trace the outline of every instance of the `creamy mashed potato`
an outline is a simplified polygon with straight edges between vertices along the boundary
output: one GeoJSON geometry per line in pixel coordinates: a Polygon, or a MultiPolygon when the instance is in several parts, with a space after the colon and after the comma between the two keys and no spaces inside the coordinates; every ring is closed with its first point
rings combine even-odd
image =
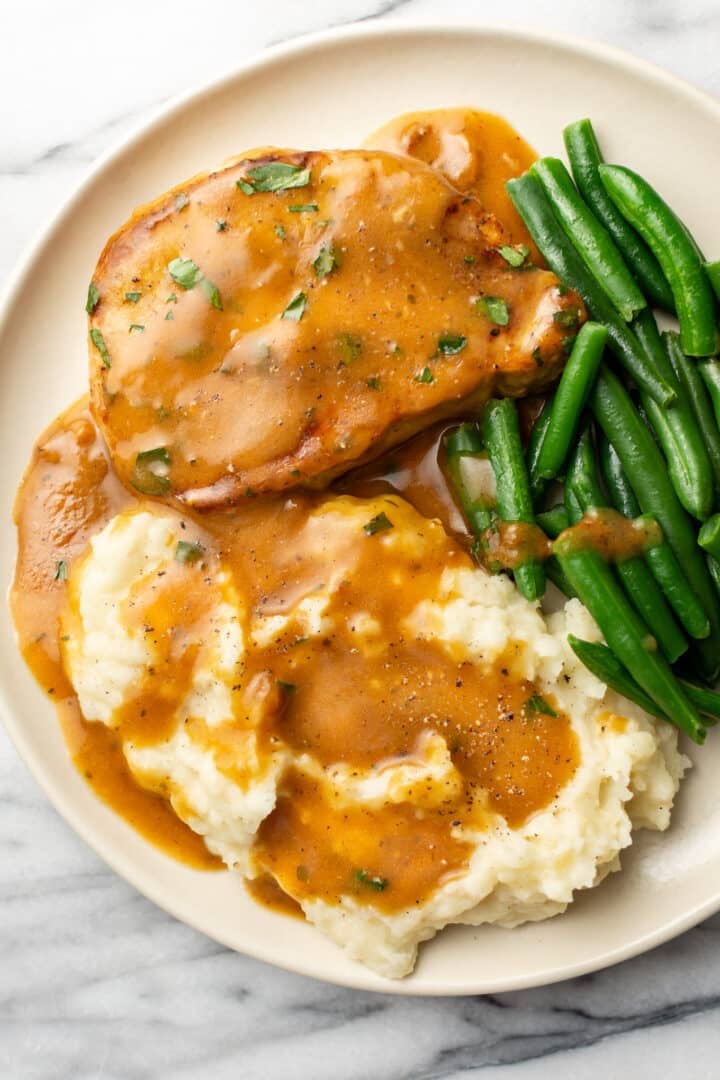
{"type": "Polygon", "coordinates": [[[189,536],[180,517],[158,508],[121,512],[94,540],[72,572],[63,632],[66,666],[86,717],[117,729],[129,766],[141,784],[167,796],[177,812],[229,866],[251,877],[269,872],[300,903],[307,918],[355,958],[389,978],[412,971],[419,944],[451,922],[511,926],[561,913],[579,889],[591,887],[619,866],[619,853],[631,843],[633,828],[665,829],[687,759],[677,749],[676,731],[611,692],[582,666],[566,643],[567,632],[597,640],[597,627],[577,600],[547,619],[504,578],[475,570],[438,523],[426,521],[400,499],[335,497],[317,501],[283,553],[278,580],[291,581],[282,600],[264,605],[250,598],[242,577],[213,548],[213,538],[189,536]],[[463,739],[486,721],[462,702],[479,700],[484,680],[498,680],[498,712],[478,736],[495,769],[486,782],[469,781],[463,739]],[[396,726],[405,708],[416,726],[407,749],[371,756],[371,707],[385,692],[396,726]],[[414,679],[401,675],[384,687],[383,670],[420,671],[420,697],[442,690],[476,696],[414,716],[414,679]],[[327,689],[345,655],[347,680],[333,698],[327,689]],[[351,721],[359,749],[355,756],[338,740],[351,721]],[[414,897],[402,893],[404,879],[420,870],[414,897]],[[192,559],[178,559],[178,543],[195,543],[192,559]],[[525,741],[506,742],[517,728],[525,741]]]}

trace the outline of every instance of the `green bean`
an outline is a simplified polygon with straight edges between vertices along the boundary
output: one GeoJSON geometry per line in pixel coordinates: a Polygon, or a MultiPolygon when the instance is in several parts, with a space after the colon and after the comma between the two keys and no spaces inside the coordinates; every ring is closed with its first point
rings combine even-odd
{"type": "MultiPolygon", "coordinates": [[[[720,492],[720,434],[707,388],[699,371],[697,362],[688,360],[680,350],[678,335],[666,332],[663,336],[665,350],[673,370],[691,410],[691,418],[697,422],[693,430],[698,436],[707,453],[714,479],[715,503],[720,492]]],[[[674,405],[668,412],[674,412],[674,405]]]]}
{"type": "MultiPolygon", "coordinates": [[[[643,559],[637,555],[616,561],[617,574],[630,600],[653,634],[659,647],[670,663],[674,663],[688,649],[688,644],[673,616],[659,587],[643,559]]],[[[573,524],[589,511],[606,508],[606,501],[599,482],[590,432],[587,425],[581,435],[575,452],[571,460],[566,479],[566,501],[570,514],[573,524]]]]}
{"type": "Polygon", "coordinates": [[[716,297],[720,300],[720,259],[713,262],[704,262],[704,268],[711,286],[716,297]]]}
{"type": "Polygon", "coordinates": [[[598,170],[603,161],[598,143],[590,119],[582,119],[565,128],[563,133],[566,149],[575,181],[582,196],[597,218],[612,236],[644,293],[657,306],[674,313],[675,307],[672,292],[657,260],[645,242],[618,211],[602,184],[598,170]]]}
{"type": "Polygon", "coordinates": [[[601,469],[611,502],[615,509],[629,519],[637,518],[641,513],[640,506],[624,472],[620,459],[614,447],[602,431],[599,442],[601,469]]]}
{"type": "Polygon", "coordinates": [[[591,550],[575,550],[561,537],[554,543],[554,552],[571,585],[592,615],[611,649],[641,687],[678,727],[685,731],[693,740],[701,744],[704,740],[706,732],[700,717],[683,692],[666,661],[658,652],[651,649],[647,627],[623,594],[610,568],[597,553],[591,550]]]}
{"type": "Polygon", "coordinates": [[[482,495],[471,496],[467,489],[461,468],[461,458],[466,455],[475,456],[483,451],[484,447],[478,426],[472,423],[465,423],[444,435],[445,463],[452,487],[472,533],[479,539],[492,522],[494,504],[486,497],[482,495]]]}
{"type": "Polygon", "coordinates": [[[576,598],[577,595],[560,567],[556,558],[552,556],[545,561],[544,565],[546,577],[552,582],[555,587],[569,599],[576,598]]]}
{"type": "Polygon", "coordinates": [[[579,332],[552,402],[542,442],[536,455],[528,461],[532,485],[534,476],[549,481],[559,475],[578,429],[582,413],[601,363],[604,347],[607,340],[607,329],[598,323],[587,322],[579,332]]]}
{"type": "MultiPolygon", "coordinates": [[[[606,645],[596,642],[583,641],[570,634],[567,639],[571,647],[583,664],[604,683],[651,714],[666,719],[665,715],[635,681],[606,645]]],[[[703,716],[705,726],[714,726],[720,718],[720,694],[682,679],[678,679],[679,683],[689,700],[703,716]]]]}
{"type": "Polygon", "coordinates": [[[672,386],[651,369],[635,336],[618,314],[602,289],[592,276],[560,227],[543,187],[532,174],[526,173],[522,177],[508,181],[506,187],[512,201],[548,264],[558,277],[581,296],[593,318],[607,327],[610,346],[619,360],[639,385],[643,386],[660,404],[668,404],[675,398],[675,392],[672,386]]]}
{"type": "Polygon", "coordinates": [[[614,374],[604,369],[597,380],[590,401],[592,409],[606,436],[616,449],[624,470],[643,511],[652,514],[659,522],[666,540],[672,548],[694,593],[702,605],[710,622],[710,635],[696,645],[704,677],[711,678],[717,674],[720,663],[720,606],[713,590],[709,573],[698,547],[691,521],[682,508],[671,484],[660,452],[635,409],[627,392],[614,374]]]}
{"type": "Polygon", "coordinates": [[[551,418],[554,395],[546,399],[541,412],[534,423],[526,449],[526,463],[530,481],[531,494],[534,507],[541,503],[547,487],[547,481],[537,474],[537,460],[541,453],[546,437],[551,418]]]}
{"type": "Polygon", "coordinates": [[[556,158],[547,157],[535,162],[530,171],[540,180],[561,225],[588,268],[625,321],[629,322],[647,304],[612,237],[583,201],[562,161],[556,158]]]}
{"type": "Polygon", "coordinates": [[[698,535],[698,542],[701,547],[716,559],[720,559],[720,514],[715,514],[706,521],[701,528],[698,535]]]}
{"type": "Polygon", "coordinates": [[[693,356],[711,356],[717,353],[720,342],[716,325],[714,297],[696,245],[675,213],[646,180],[625,166],[599,165],[600,177],[608,194],[622,214],[643,237],[657,258],[672,289],[679,321],[683,353],[693,356]]]}
{"type": "Polygon", "coordinates": [[[715,417],[716,423],[720,428],[720,361],[713,359],[705,359],[698,362],[698,370],[703,380],[711,400],[715,417]]]}
{"type": "Polygon", "coordinates": [[[712,511],[714,492],[713,467],[685,388],[674,371],[661,339],[652,313],[648,310],[641,313],[633,324],[633,328],[653,367],[676,386],[677,398],[670,407],[661,409],[648,393],[640,392],[641,400],[666,458],[669,475],[678,498],[686,510],[701,521],[712,511]]]}
{"type": "Polygon", "coordinates": [[[645,693],[607,646],[600,643],[584,641],[571,634],[568,637],[568,642],[575,653],[587,669],[609,687],[636,704],[650,714],[665,719],[664,714],[650,696],[645,693]]]}
{"type": "Polygon", "coordinates": [[[552,508],[536,515],[536,522],[551,539],[556,539],[562,531],[570,526],[570,520],[567,509],[564,504],[558,504],[552,508]]]}
{"type": "MultiPolygon", "coordinates": [[[[496,503],[499,516],[502,521],[535,524],[532,500],[527,471],[523,454],[516,408],[513,402],[507,399],[491,399],[485,410],[483,422],[483,437],[496,478],[496,503]]],[[[518,588],[527,599],[534,600],[541,598],[545,588],[545,576],[542,563],[534,558],[514,568],[513,575],[518,588]]]]}

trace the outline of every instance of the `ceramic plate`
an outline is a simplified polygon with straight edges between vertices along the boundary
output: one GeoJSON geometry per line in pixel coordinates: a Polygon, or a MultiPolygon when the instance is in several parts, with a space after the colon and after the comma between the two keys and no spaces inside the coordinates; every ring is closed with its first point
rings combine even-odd
{"type": "MultiPolygon", "coordinates": [[[[709,252],[720,253],[720,217],[716,214],[720,106],[670,75],[608,48],[561,38],[470,27],[424,27],[378,23],[299,40],[276,50],[173,105],[102,162],[46,232],[15,279],[0,324],[0,498],[5,526],[0,534],[0,576],[10,581],[15,557],[15,538],[10,519],[13,497],[35,437],[60,410],[85,391],[86,379],[84,295],[103,243],[138,204],[235,153],[262,143],[309,148],[354,146],[389,117],[408,110],[467,104],[504,115],[542,154],[562,154],[561,132],[565,123],[587,114],[593,118],[608,157],[631,164],[661,187],[709,252]]],[[[683,786],[669,834],[642,834],[623,858],[624,869],[596,890],[580,896],[566,915],[513,930],[450,928],[422,948],[416,972],[408,980],[391,984],[356,964],[307,924],[266,911],[247,898],[241,881],[230,874],[202,874],[179,865],[149,845],[93,795],[70,763],[52,707],[29,675],[18,653],[7,611],[0,624],[0,685],[3,716],[17,748],[60,813],[114,869],[164,909],[227,946],[297,972],[358,988],[415,994],[481,993],[528,987],[584,973],[625,959],[672,937],[720,908],[720,740],[711,739],[683,786]]]]}

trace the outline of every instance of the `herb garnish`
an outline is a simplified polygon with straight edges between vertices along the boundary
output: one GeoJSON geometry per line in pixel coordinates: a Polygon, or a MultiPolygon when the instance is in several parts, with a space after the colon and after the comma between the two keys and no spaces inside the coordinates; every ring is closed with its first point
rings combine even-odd
{"type": "Polygon", "coordinates": [[[434,383],[434,377],[430,368],[426,366],[420,373],[415,375],[414,381],[422,383],[434,383]]]}
{"type": "Polygon", "coordinates": [[[92,314],[100,299],[100,293],[95,284],[92,280],[88,286],[88,290],[85,308],[87,314],[92,314]]]}
{"type": "Polygon", "coordinates": [[[339,261],[332,247],[323,246],[313,264],[317,279],[323,279],[339,266],[339,261]]]}
{"type": "Polygon", "coordinates": [[[166,314],[165,317],[165,321],[169,321],[174,320],[174,313],[171,308],[166,314]]]}
{"type": "Polygon", "coordinates": [[[494,324],[501,326],[507,326],[509,321],[509,307],[507,303],[504,299],[496,297],[481,297],[475,303],[476,310],[480,313],[487,315],[494,324]]]}
{"type": "Polygon", "coordinates": [[[286,231],[283,225],[275,225],[275,232],[277,237],[281,240],[286,240],[286,231]]]}
{"type": "Polygon", "coordinates": [[[576,307],[570,307],[566,309],[554,312],[553,319],[562,329],[572,330],[578,327],[580,319],[580,310],[576,307]]]}
{"type": "Polygon", "coordinates": [[[131,324],[128,329],[128,333],[136,332],[143,333],[145,328],[143,324],[131,324]]]}
{"type": "Polygon", "coordinates": [[[465,255],[464,258],[464,262],[468,264],[471,264],[475,262],[475,257],[471,255],[465,255]]]}
{"type": "Polygon", "coordinates": [[[538,713],[552,717],[558,717],[557,713],[541,695],[532,695],[525,704],[528,711],[538,713]]]}
{"type": "Polygon", "coordinates": [[[377,391],[381,389],[381,383],[379,378],[375,376],[371,376],[366,380],[366,384],[369,389],[377,391]]]}
{"type": "Polygon", "coordinates": [[[192,564],[201,559],[205,551],[204,547],[199,542],[191,542],[180,540],[177,544],[175,551],[175,560],[184,564],[192,564]]]}
{"type": "Polygon", "coordinates": [[[380,512],[363,526],[363,530],[368,536],[372,536],[380,532],[393,528],[394,526],[392,522],[384,512],[380,512]]]}
{"type": "Polygon", "coordinates": [[[168,472],[171,464],[171,459],[167,448],[163,446],[144,451],[137,455],[131,482],[134,488],[144,494],[153,495],[162,495],[167,493],[170,487],[168,472]]]}
{"type": "Polygon", "coordinates": [[[277,682],[278,687],[285,693],[289,695],[295,693],[297,689],[296,683],[295,684],[278,679],[277,682]]]}
{"type": "Polygon", "coordinates": [[[307,297],[305,293],[301,291],[295,295],[281,314],[281,318],[299,322],[302,318],[307,305],[307,297]]]}
{"type": "Polygon", "coordinates": [[[462,335],[447,334],[440,337],[438,341],[438,350],[442,355],[447,356],[456,355],[464,349],[467,343],[466,337],[462,335]]]}
{"type": "Polygon", "coordinates": [[[211,305],[219,310],[223,310],[219,290],[208,280],[195,262],[189,258],[176,257],[168,265],[168,270],[172,278],[185,289],[189,290],[200,284],[211,305]]]}
{"type": "Polygon", "coordinates": [[[319,212],[319,205],[315,203],[310,203],[308,204],[295,204],[288,207],[288,212],[294,213],[319,212]]]}
{"type": "Polygon", "coordinates": [[[63,581],[67,580],[68,574],[67,565],[66,561],[61,559],[56,563],[56,571],[54,576],[54,580],[59,581],[63,581]]]}
{"type": "Polygon", "coordinates": [[[139,291],[132,291],[124,293],[124,299],[131,303],[137,303],[141,297],[142,293],[139,291]]]}
{"type": "Polygon", "coordinates": [[[520,267],[525,261],[530,253],[530,249],[525,245],[521,244],[516,246],[502,245],[495,249],[508,264],[514,268],[520,267]]]}
{"type": "Polygon", "coordinates": [[[361,884],[378,892],[382,892],[388,887],[389,883],[388,879],[383,878],[371,875],[364,869],[357,869],[353,871],[353,877],[361,884]]]}
{"type": "Polygon", "coordinates": [[[338,343],[342,358],[341,362],[343,366],[349,365],[358,359],[362,352],[362,339],[358,336],[349,332],[338,335],[338,343]]]}
{"type": "Polygon", "coordinates": [[[103,336],[100,330],[93,327],[90,331],[90,337],[93,344],[99,353],[104,366],[107,368],[111,368],[111,361],[107,347],[103,336]]]}
{"type": "Polygon", "coordinates": [[[310,169],[299,166],[281,162],[272,162],[256,166],[248,170],[246,178],[237,182],[237,186],[246,194],[253,194],[257,192],[275,192],[307,186],[310,181],[310,169]]]}
{"type": "Polygon", "coordinates": [[[226,230],[227,224],[226,220],[222,219],[218,219],[216,222],[216,232],[221,232],[226,230]]]}

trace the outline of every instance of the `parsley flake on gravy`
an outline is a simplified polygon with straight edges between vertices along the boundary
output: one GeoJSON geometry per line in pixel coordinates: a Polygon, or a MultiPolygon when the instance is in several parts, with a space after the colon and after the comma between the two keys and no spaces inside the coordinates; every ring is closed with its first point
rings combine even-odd
{"type": "Polygon", "coordinates": [[[88,288],[85,310],[88,315],[92,314],[96,307],[100,299],[100,294],[95,283],[91,281],[88,288]]]}
{"type": "Polygon", "coordinates": [[[427,365],[421,372],[415,375],[414,381],[429,384],[434,382],[434,377],[432,372],[427,365]]]}
{"type": "Polygon", "coordinates": [[[364,532],[369,536],[373,536],[379,532],[394,528],[393,523],[384,512],[380,512],[363,526],[364,532]]]}
{"type": "Polygon", "coordinates": [[[323,246],[313,264],[315,272],[317,278],[321,280],[330,274],[333,270],[339,266],[339,261],[332,247],[323,246]]]}
{"type": "Polygon", "coordinates": [[[237,186],[246,194],[253,194],[257,192],[277,192],[307,186],[310,181],[311,172],[309,168],[282,162],[271,162],[253,167],[248,170],[244,179],[237,181],[237,186]]]}
{"type": "Polygon", "coordinates": [[[171,463],[171,457],[166,447],[162,446],[141,452],[137,455],[131,482],[134,488],[143,494],[152,495],[162,495],[167,493],[170,488],[169,471],[171,463]]]}
{"type": "Polygon", "coordinates": [[[124,297],[127,302],[134,303],[138,302],[142,295],[140,291],[131,291],[125,293],[124,297]]]}
{"type": "Polygon", "coordinates": [[[288,207],[288,212],[293,213],[300,213],[319,212],[319,205],[315,203],[310,203],[308,204],[296,204],[288,207]]]}
{"type": "Polygon", "coordinates": [[[541,695],[532,695],[526,703],[526,708],[528,712],[533,712],[538,713],[552,717],[558,717],[557,713],[541,695]]]}
{"type": "Polygon", "coordinates": [[[377,892],[382,892],[389,886],[389,880],[375,875],[371,875],[364,869],[356,869],[353,873],[355,880],[362,885],[367,887],[377,892]]]}
{"type": "Polygon", "coordinates": [[[199,284],[213,307],[219,310],[223,310],[219,290],[205,276],[197,264],[190,258],[177,257],[168,264],[168,271],[175,282],[185,289],[190,290],[199,284]]]}
{"type": "Polygon", "coordinates": [[[530,249],[525,245],[521,244],[516,246],[502,245],[495,249],[501,256],[511,267],[516,268],[520,267],[525,261],[530,253],[530,249]]]}
{"type": "Polygon", "coordinates": [[[301,291],[295,295],[281,314],[281,318],[299,322],[302,318],[307,305],[307,297],[305,293],[301,291]]]}
{"type": "Polygon", "coordinates": [[[488,296],[479,298],[475,303],[476,309],[479,313],[484,314],[494,323],[499,326],[507,326],[509,321],[509,307],[506,301],[501,298],[488,296]]]}
{"type": "Polygon", "coordinates": [[[90,337],[93,344],[100,355],[103,365],[107,368],[111,368],[111,360],[102,332],[96,328],[90,329],[90,337]]]}
{"type": "Polygon", "coordinates": [[[465,336],[459,335],[447,334],[440,337],[438,341],[438,350],[442,355],[447,356],[456,355],[462,351],[467,344],[467,340],[465,336]]]}
{"type": "Polygon", "coordinates": [[[201,559],[205,552],[204,548],[200,543],[181,540],[177,544],[175,551],[175,561],[185,564],[192,564],[201,559]]]}
{"type": "Polygon", "coordinates": [[[67,580],[68,574],[67,565],[66,561],[61,559],[57,562],[54,576],[54,580],[59,581],[63,581],[67,580]]]}

